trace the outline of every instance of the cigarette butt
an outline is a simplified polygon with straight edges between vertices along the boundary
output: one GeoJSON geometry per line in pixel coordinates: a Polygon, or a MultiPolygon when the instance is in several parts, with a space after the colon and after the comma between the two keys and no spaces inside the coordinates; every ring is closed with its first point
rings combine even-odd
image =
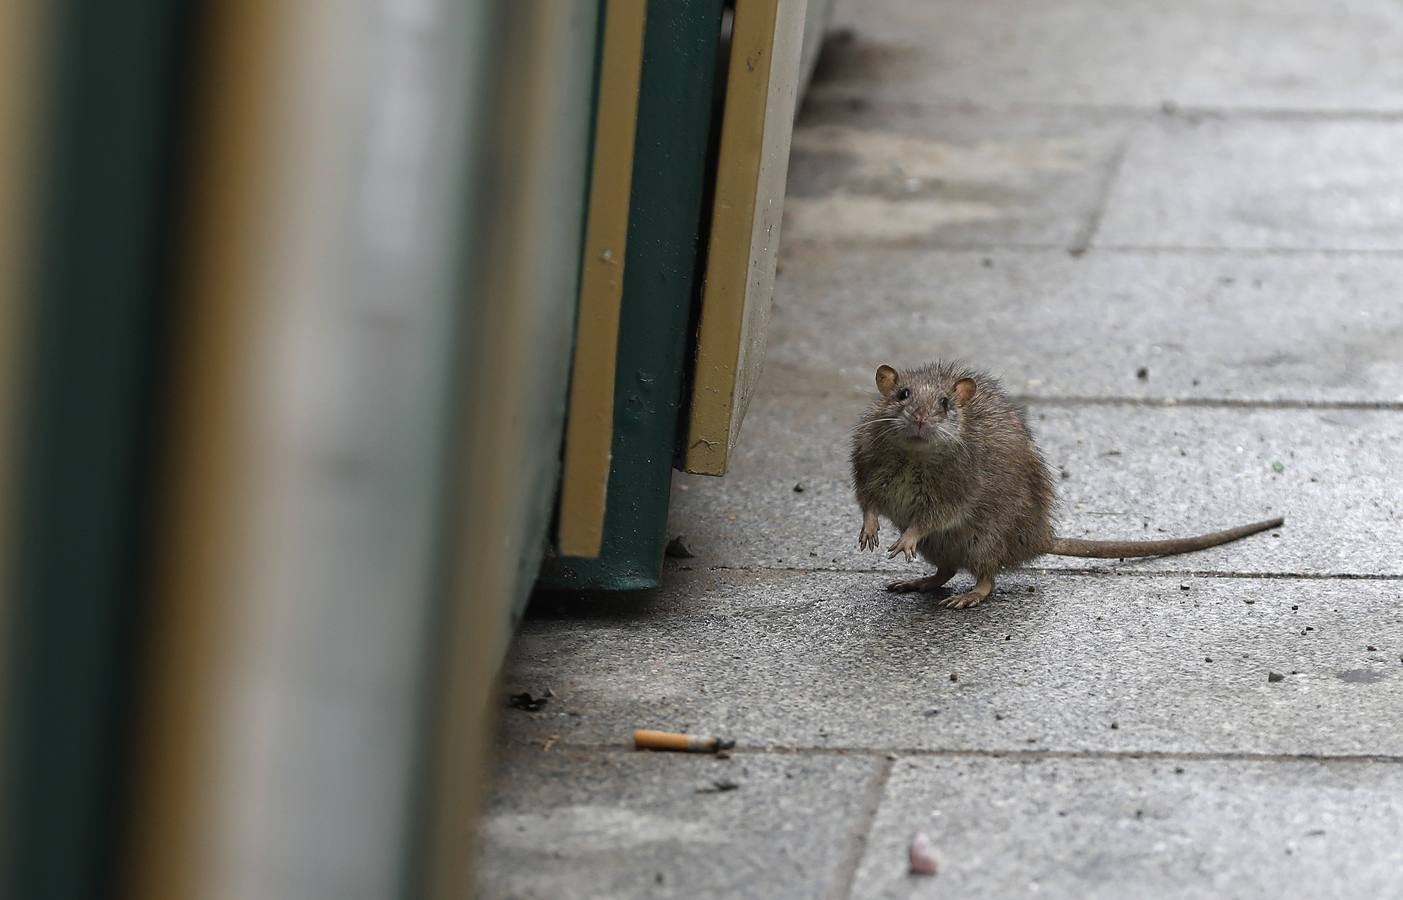
{"type": "Polygon", "coordinates": [[[635,749],[714,753],[734,747],[734,741],[724,740],[715,736],[705,736],[641,729],[634,732],[635,749]]]}

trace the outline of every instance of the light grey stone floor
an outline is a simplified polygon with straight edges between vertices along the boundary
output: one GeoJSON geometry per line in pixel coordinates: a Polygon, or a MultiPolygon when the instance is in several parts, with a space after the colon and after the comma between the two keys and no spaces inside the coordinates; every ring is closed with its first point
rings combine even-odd
{"type": "Polygon", "coordinates": [[[671,530],[687,537],[696,558],[669,562],[665,588],[642,596],[539,599],[522,628],[502,688],[555,694],[540,712],[503,710],[498,773],[485,819],[481,890],[485,897],[1403,897],[1403,164],[1403,6],[1388,0],[1182,0],[848,0],[797,130],[767,366],[728,478],[676,478],[671,530]],[[1060,483],[1062,533],[1073,536],[1160,536],[1286,514],[1283,530],[1191,556],[1123,563],[1049,558],[1004,578],[991,602],[963,612],[881,590],[886,579],[917,568],[856,551],[859,516],[847,488],[846,432],[869,392],[873,368],[941,356],[961,356],[996,372],[1023,402],[1060,483]],[[722,734],[739,741],[731,759],[633,753],[628,741],[637,726],[722,734]],[[943,869],[931,880],[906,875],[906,843],[916,829],[930,834],[943,869]]]}

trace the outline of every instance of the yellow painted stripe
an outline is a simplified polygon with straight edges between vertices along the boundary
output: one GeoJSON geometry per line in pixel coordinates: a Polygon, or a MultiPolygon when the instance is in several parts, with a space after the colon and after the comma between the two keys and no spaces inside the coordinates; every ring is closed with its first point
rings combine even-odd
{"type": "Polygon", "coordinates": [[[688,472],[724,475],[763,356],[774,277],[789,147],[796,99],[806,0],[741,0],[736,4],[694,372],[685,463],[688,472]]]}
{"type": "Polygon", "coordinates": [[[569,397],[557,540],[560,554],[578,557],[598,557],[602,541],[612,446],[614,387],[646,7],[646,0],[608,0],[599,79],[590,197],[583,252],[575,348],[569,397]]]}
{"type": "Polygon", "coordinates": [[[147,674],[137,737],[135,783],[125,895],[133,900],[182,900],[211,895],[210,851],[218,843],[212,816],[212,793],[219,781],[223,757],[215,723],[229,698],[218,690],[240,598],[233,596],[236,532],[246,471],[239,457],[241,418],[240,379],[249,363],[261,266],[260,242],[271,214],[267,194],[278,91],[277,41],[285,16],[279,0],[221,0],[213,4],[201,37],[203,45],[190,232],[180,286],[183,296],[172,378],[170,463],[164,477],[156,546],[160,549],[147,674]]]}

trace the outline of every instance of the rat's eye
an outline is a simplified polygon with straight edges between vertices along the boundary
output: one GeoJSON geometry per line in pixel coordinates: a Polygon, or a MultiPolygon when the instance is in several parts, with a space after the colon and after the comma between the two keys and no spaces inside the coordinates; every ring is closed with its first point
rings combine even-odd
{"type": "Polygon", "coordinates": [[[909,399],[911,395],[911,392],[909,388],[904,387],[895,392],[895,399],[899,401],[903,402],[909,399]]]}
{"type": "Polygon", "coordinates": [[[949,397],[941,397],[940,403],[942,411],[948,412],[950,407],[949,397]]]}

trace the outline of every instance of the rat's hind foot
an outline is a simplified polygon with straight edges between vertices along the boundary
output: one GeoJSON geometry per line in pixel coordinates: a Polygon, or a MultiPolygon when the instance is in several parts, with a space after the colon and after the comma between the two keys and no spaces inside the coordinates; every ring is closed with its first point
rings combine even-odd
{"type": "Polygon", "coordinates": [[[969,608],[980,604],[984,600],[986,595],[981,594],[976,591],[971,591],[962,594],[954,595],[942,601],[942,605],[953,608],[969,608]]]}
{"type": "Polygon", "coordinates": [[[945,606],[953,608],[966,608],[978,605],[992,592],[994,581],[991,576],[983,576],[978,579],[975,588],[968,592],[952,596],[942,601],[945,606]]]}
{"type": "Polygon", "coordinates": [[[938,569],[934,575],[916,579],[896,581],[889,583],[886,588],[887,591],[900,593],[911,592],[934,592],[948,582],[957,572],[953,569],[938,569]]]}

